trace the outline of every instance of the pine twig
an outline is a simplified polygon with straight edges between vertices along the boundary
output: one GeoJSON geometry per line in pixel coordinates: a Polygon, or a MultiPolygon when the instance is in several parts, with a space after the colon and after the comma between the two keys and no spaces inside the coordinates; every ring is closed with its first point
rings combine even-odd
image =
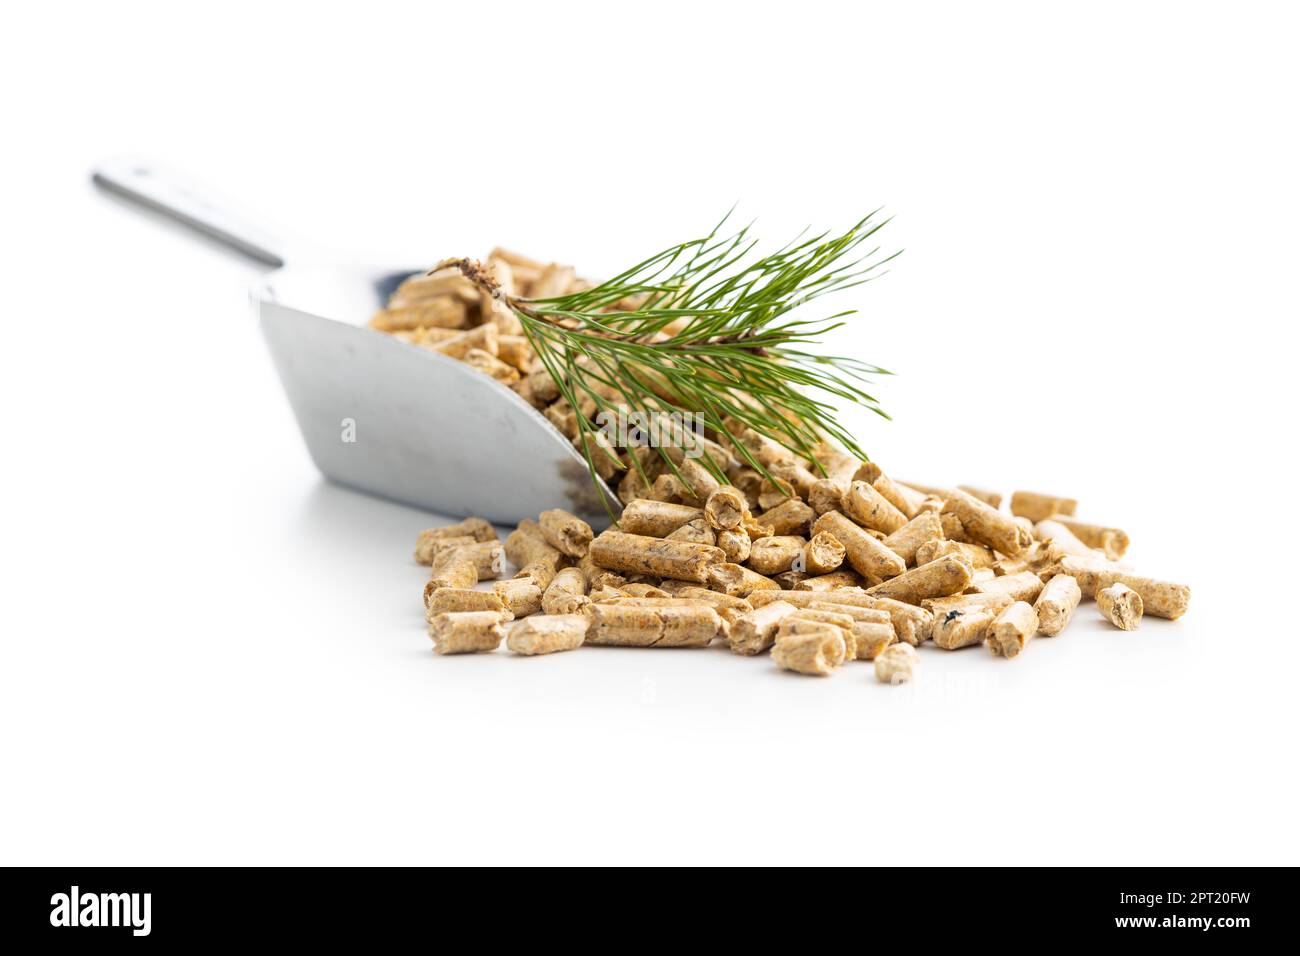
{"type": "MultiPolygon", "coordinates": [[[[673,246],[586,290],[549,299],[527,299],[506,294],[488,269],[469,259],[446,259],[430,271],[453,268],[514,312],[531,344],[562,395],[576,411],[586,406],[611,415],[621,406],[648,416],[664,412],[696,413],[719,438],[730,440],[750,465],[771,481],[773,476],[746,450],[737,433],[749,429],[819,466],[815,449],[828,435],[854,455],[867,458],[853,437],[837,424],[831,398],[845,399],[888,418],[874,397],[863,389],[873,375],[890,373],[856,358],[818,355],[805,350],[857,313],[849,309],[818,320],[797,319],[792,312],[828,294],[851,288],[883,275],[882,267],[899,253],[879,257],[879,246],[864,251],[865,243],[889,222],[871,213],[840,235],[801,236],[773,253],[758,256],[747,226],[723,237],[725,218],[706,236],[673,246]]],[[[578,411],[579,441],[594,482],[599,482],[594,454],[602,454],[591,418],[578,411]]],[[[706,455],[701,462],[724,481],[720,466],[706,455]]],[[[657,450],[670,468],[677,470],[665,447],[657,450]]]]}

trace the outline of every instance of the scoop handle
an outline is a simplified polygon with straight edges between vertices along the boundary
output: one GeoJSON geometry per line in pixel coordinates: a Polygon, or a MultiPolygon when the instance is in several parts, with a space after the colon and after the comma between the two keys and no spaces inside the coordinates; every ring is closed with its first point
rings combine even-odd
{"type": "Polygon", "coordinates": [[[208,191],[176,174],[150,163],[131,159],[110,160],[93,169],[92,179],[98,186],[179,222],[242,253],[259,262],[278,268],[285,264],[281,242],[222,206],[208,191]]]}

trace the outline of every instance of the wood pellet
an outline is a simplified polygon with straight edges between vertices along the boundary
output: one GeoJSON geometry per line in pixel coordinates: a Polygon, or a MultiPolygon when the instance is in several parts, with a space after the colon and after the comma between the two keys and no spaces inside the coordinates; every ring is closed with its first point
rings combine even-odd
{"type": "Polygon", "coordinates": [[[791,565],[792,571],[818,576],[831,573],[840,567],[846,556],[846,549],[830,532],[821,532],[814,535],[802,548],[800,554],[796,556],[791,565]]]}
{"type": "Polygon", "coordinates": [[[1043,587],[1034,604],[1040,635],[1047,636],[1055,636],[1061,632],[1069,622],[1082,597],[1081,590],[1075,578],[1065,574],[1055,574],[1043,587]]]}
{"type": "Polygon", "coordinates": [[[778,636],[771,653],[772,660],[778,668],[802,674],[817,676],[829,676],[844,662],[846,650],[845,642],[840,629],[827,625],[819,625],[810,630],[778,636]]]}
{"type": "Polygon", "coordinates": [[[709,571],[712,566],[722,563],[725,556],[721,550],[712,546],[608,530],[594,539],[590,547],[591,558],[597,565],[608,569],[702,583],[709,581],[709,571]]]}
{"type": "Polygon", "coordinates": [[[503,639],[502,620],[499,612],[489,610],[440,613],[428,619],[428,633],[434,644],[434,652],[441,655],[479,652],[495,650],[503,639]]]}
{"type": "Polygon", "coordinates": [[[1144,613],[1144,603],[1142,597],[1134,590],[1123,583],[1116,582],[1098,591],[1096,595],[1096,601],[1100,612],[1105,619],[1119,629],[1129,631],[1137,629],[1144,613]]]}
{"type": "Polygon", "coordinates": [[[798,610],[795,605],[785,601],[775,601],[754,609],[743,615],[732,625],[729,638],[730,649],[737,654],[750,656],[759,654],[769,649],[775,641],[777,630],[784,619],[798,610]]]}
{"type": "Polygon", "coordinates": [[[712,642],[720,627],[720,620],[713,609],[702,605],[597,603],[590,606],[587,644],[595,645],[650,647],[703,647],[712,642]]]}
{"type": "Polygon", "coordinates": [[[1028,640],[1039,631],[1039,623],[1036,611],[1032,606],[1024,601],[1015,601],[994,619],[985,641],[990,651],[996,656],[1011,658],[1018,656],[1028,640]]]}
{"type": "Polygon", "coordinates": [[[542,611],[548,615],[569,615],[581,613],[590,603],[587,593],[587,581],[581,570],[576,567],[567,567],[558,572],[543,594],[542,603],[542,611]]]}
{"type": "Polygon", "coordinates": [[[576,649],[584,643],[588,625],[588,619],[582,615],[534,615],[509,625],[505,643],[509,650],[517,654],[529,656],[547,654],[576,649]]]}
{"type": "Polygon", "coordinates": [[[898,684],[907,682],[913,679],[919,662],[919,657],[914,647],[907,644],[901,644],[888,647],[875,659],[874,670],[877,681],[888,684],[898,684]]]}

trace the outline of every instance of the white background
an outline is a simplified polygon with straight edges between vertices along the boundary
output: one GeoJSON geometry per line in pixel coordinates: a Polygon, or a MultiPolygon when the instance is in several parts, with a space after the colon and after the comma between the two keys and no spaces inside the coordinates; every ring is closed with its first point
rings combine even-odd
{"type": "Polygon", "coordinates": [[[0,242],[4,265],[3,456],[0,862],[47,864],[564,862],[653,863],[738,862],[1151,864],[1296,863],[1294,439],[1298,229],[1295,22],[1284,4],[371,4],[29,5],[10,11],[0,46],[4,107],[0,242]],[[1127,635],[1105,627],[1090,603],[1062,638],[1034,641],[1016,661],[926,649],[915,686],[886,688],[859,664],[825,680],[801,679],[725,652],[588,649],[549,658],[433,657],[423,626],[412,541],[435,518],[323,484],[307,458],[246,304],[257,267],[96,192],[86,180],[94,162],[126,152],[173,165],[235,197],[267,223],[326,249],[411,264],[506,245],[601,275],[705,228],[735,200],[774,244],[806,224],[838,228],[878,204],[896,215],[884,242],[907,249],[888,276],[845,297],[862,312],[834,344],[897,372],[876,390],[895,421],[847,413],[872,456],[901,479],[1040,489],[1079,497],[1082,515],[1127,528],[1137,568],[1193,586],[1190,614],[1127,635]]]}

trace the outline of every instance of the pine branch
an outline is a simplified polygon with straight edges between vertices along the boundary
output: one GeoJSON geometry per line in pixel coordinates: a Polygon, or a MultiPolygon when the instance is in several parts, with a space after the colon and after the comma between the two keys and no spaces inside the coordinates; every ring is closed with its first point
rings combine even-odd
{"type": "MultiPolygon", "coordinates": [[[[828,435],[857,457],[867,458],[853,437],[837,424],[828,396],[844,399],[888,417],[863,386],[885,370],[851,357],[818,355],[805,349],[856,313],[852,309],[814,320],[796,318],[792,313],[825,295],[851,288],[883,275],[882,267],[899,253],[881,257],[879,245],[866,250],[866,242],[890,221],[877,218],[877,210],[842,234],[800,237],[772,253],[758,256],[748,226],[726,236],[720,233],[729,215],[704,237],[670,247],[606,281],[580,292],[548,299],[528,299],[506,295],[486,268],[467,259],[445,260],[437,268],[455,267],[476,285],[514,311],[534,349],[563,396],[577,412],[579,441],[594,482],[598,480],[596,456],[604,453],[591,418],[600,413],[616,414],[619,406],[647,415],[663,412],[696,412],[720,439],[730,441],[747,464],[769,480],[775,480],[738,438],[747,428],[820,467],[815,449],[828,435]],[[594,408],[590,417],[579,409],[594,408]]],[[[700,462],[725,481],[720,464],[707,455],[700,462]]],[[[675,474],[678,470],[666,448],[656,449],[675,474]]],[[[644,474],[639,456],[631,455],[632,465],[644,474]]]]}

